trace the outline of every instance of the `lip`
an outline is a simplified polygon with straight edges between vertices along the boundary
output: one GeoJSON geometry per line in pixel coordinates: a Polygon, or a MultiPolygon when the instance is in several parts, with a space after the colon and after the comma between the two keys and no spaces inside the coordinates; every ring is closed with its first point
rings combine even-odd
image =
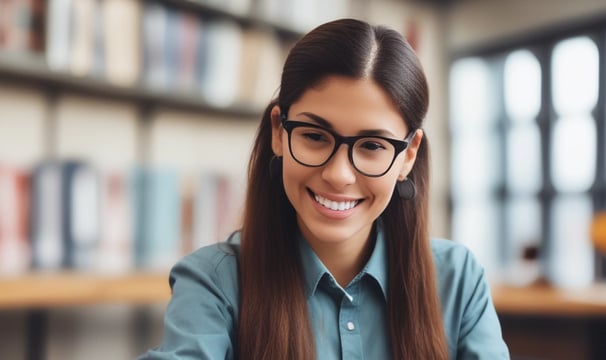
{"type": "Polygon", "coordinates": [[[333,195],[328,195],[324,193],[316,193],[308,188],[308,193],[311,201],[314,207],[319,213],[328,218],[332,219],[341,220],[349,217],[355,212],[357,208],[363,201],[363,199],[359,198],[350,197],[333,195]],[[316,201],[314,197],[314,194],[333,201],[342,202],[346,202],[357,201],[358,203],[353,207],[347,210],[333,210],[326,207],[316,201]]]}

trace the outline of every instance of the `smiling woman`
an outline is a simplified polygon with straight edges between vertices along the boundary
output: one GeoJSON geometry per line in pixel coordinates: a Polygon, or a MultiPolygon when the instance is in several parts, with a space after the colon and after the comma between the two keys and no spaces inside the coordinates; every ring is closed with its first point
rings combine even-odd
{"type": "Polygon", "coordinates": [[[276,156],[283,158],[283,183],[286,194],[296,212],[297,224],[303,236],[343,289],[362,268],[370,254],[368,244],[373,224],[387,206],[393,195],[396,181],[403,181],[412,168],[422,137],[422,130],[410,131],[399,112],[389,97],[375,81],[367,78],[357,79],[340,76],[329,76],[318,85],[312,87],[290,106],[289,114],[281,114],[278,105],[272,109],[273,151],[276,156]],[[413,135],[411,144],[403,140],[409,132],[413,135]],[[358,134],[384,134],[383,137],[358,134]],[[336,134],[359,135],[346,137],[336,134]],[[290,117],[296,120],[282,120],[290,117]]]}
{"type": "Polygon", "coordinates": [[[429,145],[422,129],[428,102],[427,83],[419,61],[406,40],[397,31],[346,18],[321,25],[302,38],[290,52],[284,66],[279,96],[266,107],[251,156],[243,227],[226,242],[201,249],[184,258],[173,269],[169,280],[174,294],[166,312],[163,343],[140,358],[151,359],[509,359],[482,268],[464,247],[444,240],[429,239],[428,228],[429,145]]]}

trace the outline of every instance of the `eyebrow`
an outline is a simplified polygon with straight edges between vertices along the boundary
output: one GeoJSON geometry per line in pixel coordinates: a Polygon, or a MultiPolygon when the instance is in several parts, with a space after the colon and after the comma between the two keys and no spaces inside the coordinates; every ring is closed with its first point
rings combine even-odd
{"type": "MultiPolygon", "coordinates": [[[[319,125],[330,130],[335,131],[331,123],[322,117],[318,115],[308,112],[304,112],[297,114],[297,116],[302,115],[306,116],[315,122],[319,125]]],[[[369,129],[365,130],[361,130],[357,135],[364,136],[376,136],[391,137],[398,138],[396,135],[387,130],[381,129],[369,129]]]]}

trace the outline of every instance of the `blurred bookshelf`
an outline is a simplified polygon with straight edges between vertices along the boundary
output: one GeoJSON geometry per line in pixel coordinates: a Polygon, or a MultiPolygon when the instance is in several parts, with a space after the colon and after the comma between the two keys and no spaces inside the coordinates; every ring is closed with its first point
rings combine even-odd
{"type": "Polygon", "coordinates": [[[206,113],[214,113],[230,117],[234,120],[247,120],[259,114],[259,108],[246,104],[233,104],[227,107],[218,107],[208,103],[201,97],[186,91],[172,92],[165,89],[154,89],[143,85],[117,86],[100,77],[84,77],[76,76],[66,71],[51,70],[42,55],[26,55],[0,52],[0,79],[13,83],[30,84],[53,92],[62,91],[106,98],[136,102],[144,107],[157,106],[163,106],[181,109],[189,111],[198,111],[206,113]]]}
{"type": "Polygon", "coordinates": [[[327,19],[348,16],[350,0],[336,0],[328,8],[321,0],[206,0],[16,0],[0,2],[0,312],[24,311],[26,315],[26,354],[28,359],[45,358],[53,309],[110,305],[133,305],[140,311],[169,301],[168,270],[180,257],[197,248],[220,240],[238,226],[249,147],[264,107],[274,97],[279,84],[281,68],[289,47],[306,31],[327,19]]]}
{"type": "Polygon", "coordinates": [[[235,130],[236,151],[249,150],[243,139],[252,139],[254,125],[279,85],[280,69],[289,47],[308,29],[328,19],[347,15],[349,0],[338,0],[328,9],[319,1],[232,0],[228,1],[162,0],[19,0],[0,3],[0,119],[0,185],[0,309],[46,308],[120,302],[138,304],[165,302],[170,296],[167,277],[170,264],[191,250],[219,240],[236,223],[242,180],[228,165],[235,156],[190,145],[207,143],[235,130]],[[202,166],[192,160],[183,166],[183,154],[195,157],[198,150],[210,165],[202,166]],[[190,136],[185,142],[170,131],[190,136]],[[81,244],[82,254],[74,254],[81,244]]]}

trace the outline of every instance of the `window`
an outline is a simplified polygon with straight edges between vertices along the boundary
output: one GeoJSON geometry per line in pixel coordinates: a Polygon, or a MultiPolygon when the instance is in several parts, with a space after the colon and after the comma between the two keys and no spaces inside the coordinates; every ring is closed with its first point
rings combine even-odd
{"type": "Polygon", "coordinates": [[[554,285],[570,287],[581,286],[603,277],[604,256],[594,251],[589,234],[590,222],[595,211],[606,209],[606,114],[606,26],[603,21],[579,28],[545,34],[458,55],[452,63],[450,73],[450,94],[452,234],[453,239],[467,245],[485,267],[489,278],[522,284],[533,279],[519,280],[520,267],[532,260],[541,270],[542,275],[554,285]]]}

